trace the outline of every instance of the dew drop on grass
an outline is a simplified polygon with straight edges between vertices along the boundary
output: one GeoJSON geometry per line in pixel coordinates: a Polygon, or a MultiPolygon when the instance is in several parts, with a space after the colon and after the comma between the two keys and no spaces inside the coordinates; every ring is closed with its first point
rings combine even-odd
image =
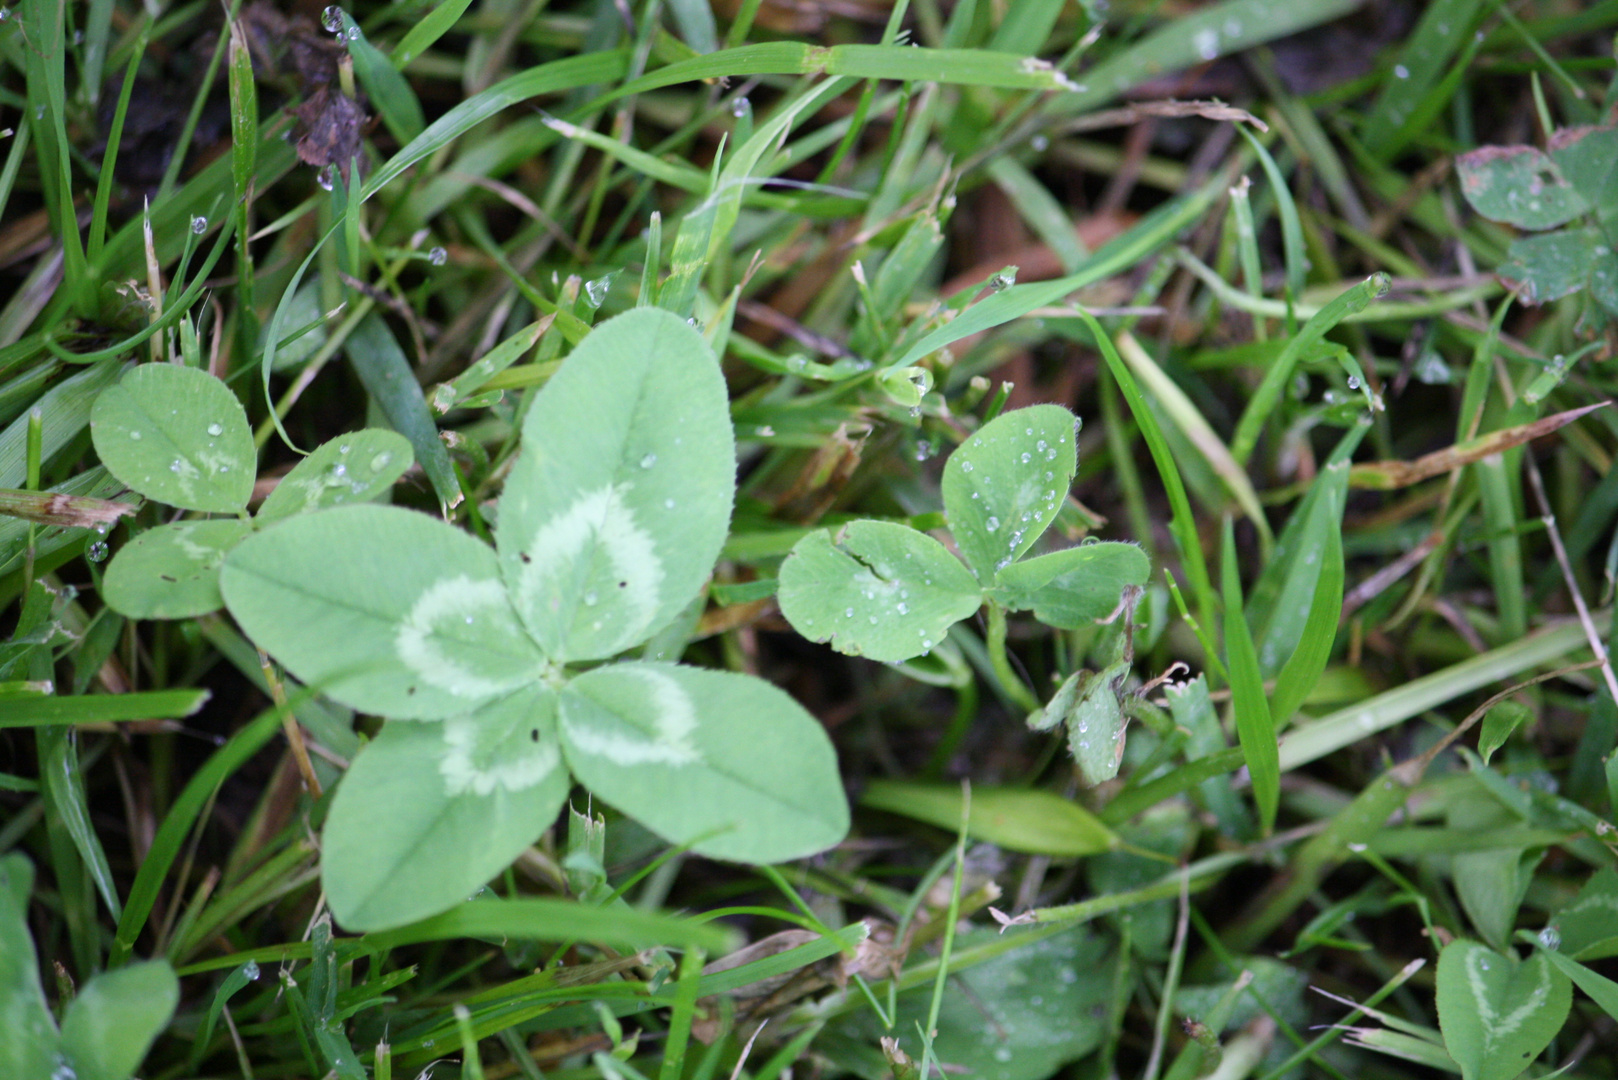
{"type": "Polygon", "coordinates": [[[103,541],[98,540],[93,542],[86,548],[85,556],[89,561],[98,563],[106,559],[108,552],[108,545],[103,541]]]}
{"type": "Polygon", "coordinates": [[[261,974],[259,967],[255,960],[249,960],[241,969],[242,976],[251,981],[256,981],[260,978],[261,974]]]}
{"type": "Polygon", "coordinates": [[[1396,77],[1402,80],[1407,79],[1411,76],[1407,67],[1403,64],[1399,64],[1394,67],[1394,73],[1396,77]]]}
{"type": "Polygon", "coordinates": [[[336,173],[336,166],[328,165],[318,170],[316,176],[316,181],[319,187],[329,192],[334,189],[336,173]]]}
{"type": "Polygon", "coordinates": [[[341,8],[335,5],[329,5],[322,11],[321,20],[322,25],[327,32],[335,34],[341,32],[343,21],[343,12],[341,8]]]}
{"type": "Polygon", "coordinates": [[[191,232],[196,235],[201,235],[206,232],[208,225],[208,219],[204,216],[198,215],[192,217],[190,224],[191,232]]]}
{"type": "Polygon", "coordinates": [[[602,278],[585,283],[585,291],[589,302],[593,305],[599,307],[607,297],[612,282],[606,278],[602,278]]]}
{"type": "Polygon", "coordinates": [[[223,431],[223,426],[216,422],[209,424],[206,429],[207,433],[210,437],[217,437],[221,435],[223,431]]]}
{"type": "Polygon", "coordinates": [[[747,115],[750,110],[750,103],[747,98],[743,97],[738,99],[732,104],[731,111],[733,116],[737,118],[741,118],[747,115]]]}
{"type": "Polygon", "coordinates": [[[347,38],[352,41],[360,39],[361,34],[358,26],[352,26],[348,28],[347,34],[347,38]]]}
{"type": "Polygon", "coordinates": [[[1043,152],[1049,148],[1049,140],[1047,136],[1042,134],[1033,136],[1030,140],[1030,147],[1037,152],[1043,152]]]}
{"type": "Polygon", "coordinates": [[[1555,927],[1547,926],[1537,935],[1540,945],[1548,951],[1558,951],[1561,943],[1560,933],[1555,927]]]}
{"type": "Polygon", "coordinates": [[[443,266],[447,261],[447,250],[441,246],[435,246],[429,250],[427,258],[431,265],[436,266],[443,266]]]}

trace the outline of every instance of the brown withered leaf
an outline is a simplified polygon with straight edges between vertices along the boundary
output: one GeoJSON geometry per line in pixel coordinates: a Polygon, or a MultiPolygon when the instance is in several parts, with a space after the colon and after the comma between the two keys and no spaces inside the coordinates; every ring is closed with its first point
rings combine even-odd
{"type": "Polygon", "coordinates": [[[1556,414],[1532,422],[1493,432],[1434,452],[1412,461],[1382,461],[1354,465],[1350,472],[1349,483],[1352,488],[1390,490],[1408,486],[1459,468],[1548,434],[1596,409],[1605,407],[1610,402],[1599,402],[1556,414]]]}
{"type": "Polygon", "coordinates": [[[333,87],[323,86],[316,90],[301,104],[289,110],[299,119],[295,130],[297,154],[301,161],[318,168],[335,165],[339,169],[345,184],[349,182],[349,163],[360,154],[363,131],[368,118],[357,103],[333,87]]]}
{"type": "Polygon", "coordinates": [[[14,489],[0,489],[0,514],[52,526],[82,527],[109,526],[121,517],[136,514],[140,503],[126,503],[90,497],[14,489]]]}

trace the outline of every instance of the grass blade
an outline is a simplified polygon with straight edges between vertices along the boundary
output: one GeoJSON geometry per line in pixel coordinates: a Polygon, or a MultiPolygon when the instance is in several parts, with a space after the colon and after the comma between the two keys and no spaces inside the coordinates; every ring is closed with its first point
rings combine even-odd
{"type": "Polygon", "coordinates": [[[1248,767],[1262,831],[1267,836],[1273,829],[1279,803],[1280,769],[1275,730],[1258,665],[1258,658],[1242,607],[1242,595],[1232,519],[1225,518],[1222,553],[1222,587],[1225,613],[1224,628],[1226,660],[1231,682],[1232,704],[1239,741],[1248,767]]]}

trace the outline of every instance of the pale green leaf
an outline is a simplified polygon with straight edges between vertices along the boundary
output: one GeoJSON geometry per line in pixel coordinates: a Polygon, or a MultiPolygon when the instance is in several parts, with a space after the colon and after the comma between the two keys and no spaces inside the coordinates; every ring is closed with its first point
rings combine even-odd
{"type": "Polygon", "coordinates": [[[1489,762],[1494,752],[1500,748],[1518,728],[1532,720],[1534,714],[1520,702],[1508,699],[1498,703],[1491,708],[1483,719],[1479,736],[1479,753],[1485,765],[1489,762]]]}
{"type": "Polygon", "coordinates": [[[1567,222],[1589,210],[1591,205],[1566,178],[1550,156],[1532,146],[1484,146],[1458,157],[1455,162],[1462,193],[1475,211],[1490,219],[1528,229],[1547,229],[1567,222]]]}
{"type": "Polygon", "coordinates": [[[555,738],[555,694],[537,683],[437,725],[392,720],[356,758],[337,792],[323,833],[322,879],[334,916],[350,930],[383,930],[437,914],[474,894],[549,827],[565,799],[569,784],[555,738]]]}
{"type": "Polygon", "coordinates": [[[993,594],[996,601],[1012,610],[1032,610],[1039,622],[1061,629],[1078,629],[1106,618],[1116,612],[1125,587],[1144,587],[1150,574],[1150,560],[1138,546],[1120,542],[1087,543],[1017,562],[1000,571],[993,594]]]}
{"type": "Polygon", "coordinates": [[[1618,870],[1607,867],[1596,872],[1579,891],[1575,898],[1555,914],[1552,924],[1560,938],[1560,949],[1566,954],[1581,960],[1603,959],[1618,954],[1618,870]]]}
{"type": "Polygon", "coordinates": [[[98,396],[91,412],[90,426],[97,454],[110,472],[129,487],[150,498],[182,508],[207,512],[230,513],[243,509],[251,495],[256,469],[256,451],[242,406],[224,382],[198,369],[156,363],[139,365],[98,396]]]}
{"type": "Polygon", "coordinates": [[[63,1016],[60,1047],[78,1080],[125,1080],[138,1068],[155,1038],[167,1025],[179,1000],[179,984],[169,963],[159,960],[131,965],[98,974],[80,991],[63,1016]]]}
{"type": "Polygon", "coordinates": [[[30,1080],[51,1075],[57,1033],[45,999],[39,976],[38,958],[27,923],[27,911],[34,879],[32,864],[19,851],[0,857],[0,1030],[6,1033],[0,1040],[0,1078],[7,1080],[30,1080]]]}
{"type": "Polygon", "coordinates": [[[981,582],[992,583],[997,574],[1028,550],[1051,522],[1064,501],[1076,469],[1075,417],[1057,405],[1037,405],[1002,415],[984,426],[953,452],[943,472],[942,493],[949,524],[960,551],[981,582]]]}
{"type": "Polygon", "coordinates": [[[1437,1006],[1446,1048],[1461,1068],[1464,1080],[1511,1080],[1525,1071],[1561,1028],[1571,1007],[1570,981],[1538,952],[1525,961],[1495,951],[1478,942],[1458,938],[1441,951],[1437,972],[1437,1006]]]}
{"type": "Polygon", "coordinates": [[[895,664],[926,653],[947,634],[949,627],[972,614],[982,603],[982,591],[967,569],[936,540],[904,525],[857,520],[836,531],[820,530],[801,539],[781,566],[779,595],[782,613],[798,632],[814,641],[829,642],[837,651],[895,664]]]}
{"type": "Polygon", "coordinates": [[[120,549],[108,565],[102,585],[102,595],[108,605],[123,615],[139,619],[172,619],[193,617],[217,610],[224,604],[219,589],[219,570],[228,552],[251,532],[251,524],[237,519],[206,521],[179,521],[148,530],[120,549]]]}
{"type": "Polygon", "coordinates": [[[304,682],[357,709],[400,718],[441,719],[457,715],[531,682],[542,671],[543,659],[512,611],[492,550],[442,521],[408,510],[364,504],[285,519],[239,545],[226,560],[220,583],[227,605],[245,632],[304,682]]]}
{"type": "Polygon", "coordinates": [[[727,672],[640,662],[600,667],[575,679],[561,692],[562,744],[574,775],[596,795],[668,840],[713,857],[745,862],[777,862],[814,854],[844,839],[850,821],[833,748],[820,724],[789,696],[760,679],[727,672]]]}
{"type": "Polygon", "coordinates": [[[256,517],[260,523],[340,505],[379,500],[414,462],[411,446],[401,434],[380,429],[365,429],[328,441],[298,463],[266,497],[256,517]]]}
{"type": "MultiPolygon", "coordinates": [[[[1119,840],[1101,821],[1073,801],[1044,790],[973,785],[966,835],[1015,851],[1061,857],[1079,857],[1117,848],[1119,840]]],[[[897,780],[872,781],[861,799],[861,805],[917,819],[955,834],[961,826],[963,791],[958,784],[939,785],[897,780]]]]}
{"type": "Polygon", "coordinates": [[[696,330],[666,311],[641,307],[600,325],[571,354],[533,402],[524,424],[523,453],[505,485],[496,534],[502,571],[518,613],[542,650],[556,662],[609,657],[649,638],[693,598],[710,573],[727,532],[734,491],[735,455],[726,388],[713,354],[696,330]]]}

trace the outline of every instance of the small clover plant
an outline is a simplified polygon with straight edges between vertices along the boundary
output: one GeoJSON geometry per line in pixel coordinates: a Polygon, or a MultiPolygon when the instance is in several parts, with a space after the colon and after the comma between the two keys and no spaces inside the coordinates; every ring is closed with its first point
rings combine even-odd
{"type": "Polygon", "coordinates": [[[219,585],[229,610],[249,636],[300,679],[350,707],[390,718],[376,738],[358,754],[333,798],[323,833],[322,879],[333,914],[352,930],[399,926],[453,906],[497,874],[553,822],[575,779],[670,842],[722,859],[765,863],[809,855],[840,841],[850,820],[833,750],[822,727],[787,695],[755,677],[620,656],[668,627],[698,599],[727,534],[734,495],[735,451],[726,388],[713,352],[696,331],[670,312],[642,307],[592,330],[533,399],[522,426],[522,451],[498,506],[494,549],[437,518],[392,506],[354,505],[290,516],[244,539],[226,557],[219,585]]]}
{"type": "Polygon", "coordinates": [[[1551,134],[1548,152],[1531,146],[1485,146],[1456,158],[1464,198],[1483,216],[1533,233],[1513,240],[1496,274],[1526,303],[1541,304],[1586,288],[1603,313],[1594,323],[1618,318],[1618,137],[1618,126],[1610,125],[1564,129],[1551,134]]]}
{"type": "Polygon", "coordinates": [[[779,601],[783,614],[799,633],[848,654],[896,664],[927,654],[957,623],[988,603],[992,614],[1029,610],[1046,625],[1071,630],[1114,612],[1125,587],[1145,585],[1150,563],[1139,547],[1123,542],[1088,543],[1024,559],[1057,515],[1076,472],[1075,416],[1060,405],[1039,405],[1007,413],[987,423],[953,453],[943,469],[942,492],[947,522],[961,556],[960,560],[935,538],[905,525],[865,520],[811,533],[800,540],[784,562],[779,575],[779,601]]]}
{"type": "Polygon", "coordinates": [[[133,368],[98,396],[91,412],[91,434],[99,458],[115,478],[143,496],[184,510],[236,516],[172,522],[146,531],[120,549],[107,568],[102,587],[103,598],[114,610],[133,618],[183,619],[215,611],[223,605],[217,578],[226,554],[258,527],[294,514],[383,497],[414,460],[409,442],[392,431],[369,429],[340,437],[316,449],[282,478],[251,520],[245,514],[254,486],[256,451],[248,421],[240,402],[224,383],[201,369],[151,362],[133,368]]]}

